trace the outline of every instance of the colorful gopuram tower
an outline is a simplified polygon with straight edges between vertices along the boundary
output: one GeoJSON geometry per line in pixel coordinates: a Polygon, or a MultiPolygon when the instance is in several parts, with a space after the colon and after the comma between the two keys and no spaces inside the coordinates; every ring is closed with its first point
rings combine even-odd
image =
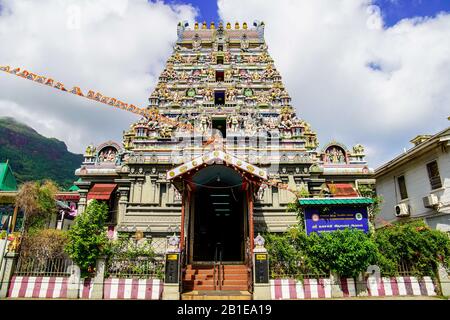
{"type": "Polygon", "coordinates": [[[166,236],[176,233],[181,236],[180,247],[186,252],[186,263],[211,262],[219,247],[224,261],[245,263],[255,234],[262,231],[280,232],[297,223],[297,213],[287,211],[288,204],[296,201],[297,196],[308,197],[358,196],[358,184],[366,183],[373,173],[365,161],[364,148],[359,144],[350,149],[341,143],[331,142],[320,149],[316,135],[311,126],[297,115],[264,39],[264,23],[256,21],[253,25],[196,23],[191,27],[185,22],[178,24],[178,39],[154,90],[150,95],[148,108],[173,120],[173,124],[143,118],[133,124],[123,133],[123,144],[109,142],[87,148],[84,163],[75,173],[82,179],[76,183],[80,190],[80,213],[88,199],[108,200],[110,210],[110,233],[140,231],[165,243],[166,236]],[[180,126],[175,123],[190,124],[195,130],[180,126]],[[273,182],[279,182],[288,187],[276,187],[273,182]]]}

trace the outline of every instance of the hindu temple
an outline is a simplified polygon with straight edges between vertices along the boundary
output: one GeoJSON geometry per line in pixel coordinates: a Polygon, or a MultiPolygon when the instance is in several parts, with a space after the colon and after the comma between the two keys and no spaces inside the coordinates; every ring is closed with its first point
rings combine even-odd
{"type": "MultiPolygon", "coordinates": [[[[244,274],[254,246],[254,238],[260,232],[282,232],[298,222],[296,213],[287,208],[300,197],[309,198],[358,197],[358,186],[369,181],[373,173],[366,163],[364,147],[360,144],[350,147],[336,141],[320,144],[312,126],[295,111],[300,109],[293,104],[269,51],[264,36],[265,23],[256,20],[252,25],[236,23],[194,23],[180,22],[177,28],[177,41],[156,86],[149,96],[148,109],[173,120],[172,124],[144,117],[133,123],[123,133],[123,142],[110,141],[87,147],[82,165],[76,172],[80,196],[78,212],[82,212],[90,198],[105,201],[109,204],[109,235],[114,238],[119,233],[141,233],[165,245],[167,237],[176,234],[180,237],[179,245],[184,255],[182,263],[188,270],[195,265],[209,265],[220,259],[224,265],[238,274],[241,266],[244,274]]],[[[237,276],[234,281],[222,284],[224,289],[246,289],[251,279],[237,276]]],[[[196,282],[185,282],[186,287],[196,288],[196,282]]]]}

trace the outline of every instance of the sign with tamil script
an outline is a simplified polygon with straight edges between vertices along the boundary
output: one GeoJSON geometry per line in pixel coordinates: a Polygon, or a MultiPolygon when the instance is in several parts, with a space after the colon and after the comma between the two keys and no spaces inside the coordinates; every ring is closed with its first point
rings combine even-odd
{"type": "Polygon", "coordinates": [[[369,229],[368,224],[368,218],[367,207],[363,206],[358,207],[344,206],[330,206],[328,210],[326,210],[322,207],[314,207],[305,207],[305,227],[307,234],[314,233],[329,232],[337,230],[341,230],[347,228],[353,228],[361,230],[368,234],[369,229]]]}

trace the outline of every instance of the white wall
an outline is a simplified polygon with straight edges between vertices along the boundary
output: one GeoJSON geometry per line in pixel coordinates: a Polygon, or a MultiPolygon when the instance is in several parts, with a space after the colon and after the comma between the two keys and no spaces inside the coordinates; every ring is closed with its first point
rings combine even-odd
{"type": "MultiPolygon", "coordinates": [[[[433,218],[444,213],[450,213],[450,152],[444,153],[440,148],[436,148],[410,161],[377,178],[376,184],[377,194],[383,197],[382,210],[378,217],[380,221],[377,222],[377,227],[385,221],[389,222],[398,221],[406,218],[399,218],[395,217],[395,211],[394,207],[399,203],[407,203],[410,207],[410,218],[425,217],[433,218]],[[442,188],[431,191],[426,164],[433,160],[437,160],[442,184],[442,188]],[[424,207],[422,198],[431,193],[435,194],[444,205],[438,212],[432,209],[424,207]],[[404,200],[400,200],[400,195],[396,178],[401,175],[405,175],[406,189],[407,187],[408,198],[404,200]]],[[[450,221],[447,219],[440,219],[443,221],[448,221],[450,226],[450,221]]]]}

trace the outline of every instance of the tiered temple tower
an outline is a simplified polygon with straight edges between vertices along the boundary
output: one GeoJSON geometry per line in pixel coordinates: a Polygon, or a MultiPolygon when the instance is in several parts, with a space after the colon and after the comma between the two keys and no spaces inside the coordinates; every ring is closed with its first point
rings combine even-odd
{"type": "Polygon", "coordinates": [[[84,164],[75,173],[81,178],[77,183],[81,197],[79,211],[82,212],[88,198],[108,201],[111,209],[110,218],[110,233],[142,231],[157,240],[175,232],[181,235],[181,246],[190,261],[211,261],[218,242],[223,246],[224,256],[230,261],[244,261],[254,235],[263,231],[280,232],[297,223],[296,212],[287,212],[287,206],[301,196],[358,196],[357,185],[368,183],[373,171],[367,167],[363,147],[359,144],[350,149],[341,143],[330,142],[320,150],[316,134],[309,124],[296,115],[294,106],[271,57],[264,39],[264,23],[256,21],[250,28],[246,23],[209,25],[196,23],[192,28],[185,22],[178,24],[178,40],[155,89],[150,96],[148,108],[179,123],[193,125],[193,131],[181,126],[142,118],[123,133],[123,145],[110,141],[95,147],[91,145],[86,151],[84,164]],[[275,180],[284,184],[289,188],[280,188],[273,185],[275,180]]]}

